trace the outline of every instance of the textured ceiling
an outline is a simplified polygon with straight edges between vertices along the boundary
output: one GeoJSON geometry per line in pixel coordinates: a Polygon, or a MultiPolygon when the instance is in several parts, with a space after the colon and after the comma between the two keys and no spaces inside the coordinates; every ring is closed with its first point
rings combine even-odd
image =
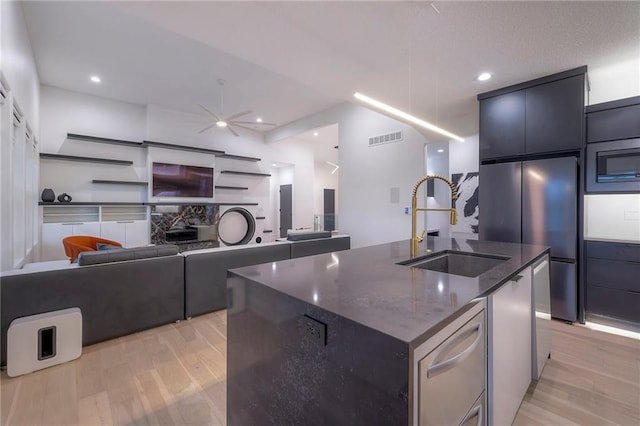
{"type": "Polygon", "coordinates": [[[586,64],[592,68],[632,62],[640,76],[640,2],[435,2],[439,13],[426,2],[177,2],[24,2],[23,6],[41,80],[46,84],[142,104],[158,104],[200,114],[196,102],[204,104],[219,112],[219,91],[215,79],[226,78],[224,111],[227,115],[250,108],[266,120],[283,124],[352,98],[353,91],[361,91],[463,135],[477,131],[477,105],[475,94],[586,64]],[[494,79],[480,84],[474,77],[484,70],[494,73],[494,79]],[[103,84],[90,85],[88,75],[101,74],[103,84]]]}

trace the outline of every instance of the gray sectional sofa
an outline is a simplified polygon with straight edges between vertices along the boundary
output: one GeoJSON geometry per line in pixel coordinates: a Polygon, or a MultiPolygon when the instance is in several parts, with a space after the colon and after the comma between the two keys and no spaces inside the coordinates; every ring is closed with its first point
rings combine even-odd
{"type": "Polygon", "coordinates": [[[83,320],[82,340],[84,346],[179,320],[184,317],[184,259],[175,246],[164,246],[154,251],[146,249],[123,249],[112,252],[100,252],[82,253],[77,264],[61,269],[33,271],[19,271],[4,273],[0,279],[0,292],[1,364],[6,365],[7,330],[10,324],[16,318],[73,307],[81,308],[83,320]],[[82,267],[83,257],[86,264],[82,267]]]}
{"type": "Polygon", "coordinates": [[[350,236],[335,236],[330,238],[268,243],[257,245],[228,247],[220,249],[208,249],[192,251],[182,253],[185,257],[185,318],[225,308],[227,293],[226,287],[227,270],[240,267],[253,265],[336,251],[346,250],[350,249],[350,236]]]}
{"type": "Polygon", "coordinates": [[[225,308],[227,296],[226,283],[227,269],[349,249],[351,240],[347,235],[315,240],[292,241],[199,250],[179,254],[176,246],[162,246],[83,253],[78,257],[78,263],[55,268],[10,271],[0,274],[0,325],[1,365],[6,365],[7,330],[11,322],[16,318],[73,307],[80,308],[83,318],[83,345],[87,345],[225,308]]]}

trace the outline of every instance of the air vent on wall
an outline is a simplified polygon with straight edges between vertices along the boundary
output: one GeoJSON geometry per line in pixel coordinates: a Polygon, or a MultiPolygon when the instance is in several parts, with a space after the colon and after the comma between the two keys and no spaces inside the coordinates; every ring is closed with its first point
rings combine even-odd
{"type": "Polygon", "coordinates": [[[372,137],[369,138],[369,145],[370,147],[388,143],[397,142],[403,140],[403,131],[393,132],[388,134],[372,137]]]}

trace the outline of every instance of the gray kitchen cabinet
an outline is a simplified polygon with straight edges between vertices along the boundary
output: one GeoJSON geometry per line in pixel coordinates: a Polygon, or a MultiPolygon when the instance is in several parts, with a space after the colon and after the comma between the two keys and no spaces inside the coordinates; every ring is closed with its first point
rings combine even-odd
{"type": "Polygon", "coordinates": [[[481,161],[505,158],[511,158],[525,155],[558,152],[574,151],[582,148],[584,144],[584,125],[586,66],[485,93],[478,95],[480,106],[479,132],[480,138],[479,154],[481,161]]]}
{"type": "Polygon", "coordinates": [[[586,109],[586,139],[587,143],[591,143],[636,138],[640,138],[640,96],[633,97],[589,106],[586,109]]]}
{"type": "Polygon", "coordinates": [[[508,157],[524,153],[525,149],[525,91],[517,91],[498,96],[488,98],[480,102],[480,133],[481,137],[480,152],[480,159],[508,157]]]}
{"type": "Polygon", "coordinates": [[[619,243],[594,241],[586,241],[586,310],[587,320],[595,317],[627,322],[640,326],[640,271],[640,244],[619,243]]]}
{"type": "Polygon", "coordinates": [[[575,76],[536,86],[526,89],[525,148],[525,153],[532,154],[580,149],[584,144],[584,100],[585,74],[575,76]]]}

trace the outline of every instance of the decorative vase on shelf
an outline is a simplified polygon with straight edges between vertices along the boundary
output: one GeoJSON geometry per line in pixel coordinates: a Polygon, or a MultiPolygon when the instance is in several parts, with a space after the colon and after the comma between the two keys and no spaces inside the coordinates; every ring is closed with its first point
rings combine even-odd
{"type": "Polygon", "coordinates": [[[41,200],[44,202],[54,202],[55,200],[55,195],[54,191],[50,188],[44,188],[41,195],[41,200]]]}
{"type": "Polygon", "coordinates": [[[72,198],[71,196],[66,193],[59,194],[57,198],[59,202],[63,203],[67,203],[71,202],[72,198]]]}

